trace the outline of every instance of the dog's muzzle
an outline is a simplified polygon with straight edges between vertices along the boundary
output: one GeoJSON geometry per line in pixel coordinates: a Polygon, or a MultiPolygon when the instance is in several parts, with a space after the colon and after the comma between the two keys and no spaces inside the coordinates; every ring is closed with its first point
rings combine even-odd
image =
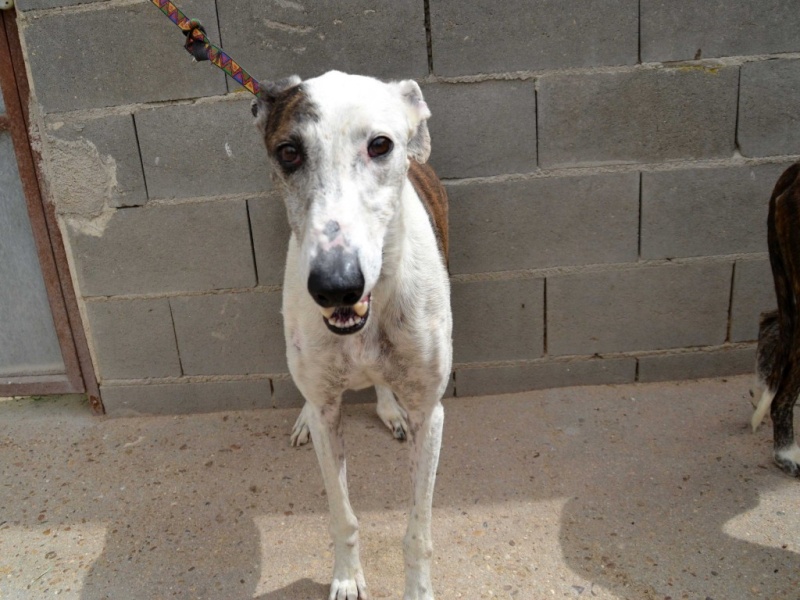
{"type": "Polygon", "coordinates": [[[370,294],[364,295],[364,279],[356,253],[347,252],[341,247],[336,247],[318,255],[313,262],[308,280],[308,290],[313,299],[320,307],[324,321],[329,330],[340,335],[352,334],[363,328],[369,316],[370,294]]]}

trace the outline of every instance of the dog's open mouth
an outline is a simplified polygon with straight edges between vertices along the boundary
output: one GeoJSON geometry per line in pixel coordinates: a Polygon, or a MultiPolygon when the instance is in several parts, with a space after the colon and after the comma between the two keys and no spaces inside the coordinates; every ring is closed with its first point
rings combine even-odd
{"type": "Polygon", "coordinates": [[[369,294],[353,306],[347,306],[324,308],[320,308],[323,315],[323,319],[328,329],[334,333],[341,335],[352,334],[362,329],[368,320],[369,314],[371,295],[369,294]]]}

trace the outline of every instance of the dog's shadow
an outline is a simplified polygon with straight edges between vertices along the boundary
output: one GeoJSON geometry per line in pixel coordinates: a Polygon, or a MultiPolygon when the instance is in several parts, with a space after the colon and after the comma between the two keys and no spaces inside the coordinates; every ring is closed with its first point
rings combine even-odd
{"type": "Polygon", "coordinates": [[[257,597],[256,600],[318,600],[326,597],[329,592],[330,585],[316,582],[307,578],[303,578],[288,585],[282,588],[257,597]]]}
{"type": "MultiPolygon", "coordinates": [[[[585,398],[580,388],[544,391],[545,400],[531,406],[526,396],[509,397],[504,401],[517,406],[519,418],[508,420],[506,411],[474,402],[471,418],[490,434],[491,442],[477,444],[450,434],[443,447],[442,474],[437,492],[438,504],[468,492],[463,483],[469,481],[478,504],[494,503],[505,495],[510,502],[555,502],[561,507],[558,529],[544,536],[545,540],[557,535],[560,554],[575,578],[564,582],[564,594],[590,597],[604,589],[602,597],[660,600],[667,598],[763,598],[797,600],[800,560],[794,536],[798,528],[791,516],[800,491],[798,483],[772,465],[769,427],[755,435],[749,432],[749,395],[744,388],[738,400],[721,394],[719,384],[713,397],[703,397],[702,383],[689,382],[671,387],[667,399],[659,389],[659,401],[647,400],[648,387],[596,388],[585,398]],[[689,391],[703,399],[692,403],[680,395],[689,391]],[[460,468],[455,479],[447,473],[460,468]]],[[[542,591],[534,581],[514,581],[522,597],[542,591]]],[[[534,503],[527,537],[534,538],[549,523],[537,523],[534,503]]],[[[553,550],[541,541],[529,541],[538,556],[553,550]]],[[[491,544],[472,550],[479,555],[490,554],[491,544]]],[[[511,531],[517,545],[524,532],[511,531]]]]}

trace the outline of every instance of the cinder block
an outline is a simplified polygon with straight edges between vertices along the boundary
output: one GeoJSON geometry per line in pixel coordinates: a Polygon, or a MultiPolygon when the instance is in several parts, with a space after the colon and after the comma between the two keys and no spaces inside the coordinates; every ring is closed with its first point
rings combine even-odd
{"type": "MultiPolygon", "coordinates": [[[[213,95],[226,93],[225,75],[209,63],[193,64],[183,45],[184,37],[176,26],[153,5],[149,2],[111,6],[98,10],[47,14],[24,21],[22,33],[28,52],[27,58],[32,74],[35,96],[46,112],[54,112],[213,95]]],[[[214,0],[187,0],[181,3],[181,9],[191,17],[200,19],[212,40],[220,40],[214,0]]]]}
{"type": "Polygon", "coordinates": [[[548,75],[538,80],[539,162],[541,166],[550,167],[651,162],[680,159],[706,159],[732,156],[734,149],[738,76],[738,67],[684,68],[643,70],[624,73],[601,73],[586,75],[548,75]]]}
{"type": "Polygon", "coordinates": [[[580,2],[559,0],[515,0],[499,3],[486,0],[463,2],[456,0],[435,0],[430,6],[434,70],[437,75],[454,75],[610,65],[635,64],[638,59],[638,3],[634,0],[611,1],[607,0],[585,0],[580,2]]]}
{"type": "Polygon", "coordinates": [[[107,415],[114,417],[136,416],[149,414],[164,415],[200,413],[268,408],[270,404],[270,383],[268,379],[260,380],[142,385],[116,386],[101,385],[101,394],[107,415]]]}
{"type": "Polygon", "coordinates": [[[536,99],[533,81],[487,81],[467,84],[430,84],[423,86],[423,95],[433,115],[428,123],[432,141],[431,165],[441,178],[454,178],[485,176],[510,173],[530,172],[536,168],[536,99]]]}
{"type": "Polygon", "coordinates": [[[181,360],[185,375],[235,375],[283,373],[287,371],[283,327],[280,311],[282,295],[278,292],[244,292],[240,293],[182,297],[170,299],[181,360]]]}
{"type": "Polygon", "coordinates": [[[651,267],[616,271],[556,276],[547,279],[547,350],[550,355],[579,355],[640,350],[649,350],[722,344],[726,340],[731,276],[731,264],[694,264],[692,265],[651,267]]]}
{"type": "Polygon", "coordinates": [[[104,0],[16,0],[14,5],[18,11],[23,11],[71,6],[81,4],[103,1],[104,0]]]}
{"type": "Polygon", "coordinates": [[[762,312],[777,309],[777,304],[771,267],[768,259],[737,261],[735,268],[731,314],[730,338],[732,342],[757,340],[759,317],[762,312]]]}
{"type": "Polygon", "coordinates": [[[100,378],[104,380],[115,379],[142,379],[152,377],[176,377],[182,375],[169,306],[167,299],[144,299],[86,303],[86,312],[91,338],[100,378]]]}
{"type": "Polygon", "coordinates": [[[283,201],[276,194],[269,197],[248,200],[248,206],[259,285],[282,285],[289,238],[291,233],[287,218],[286,209],[283,201]]]}
{"type": "Polygon", "coordinates": [[[277,379],[273,377],[272,382],[272,406],[275,408],[300,408],[304,404],[305,400],[289,374],[277,379]]]}
{"type": "Polygon", "coordinates": [[[639,358],[639,382],[646,382],[694,379],[729,376],[754,372],[755,366],[755,345],[751,348],[740,348],[721,350],[710,352],[695,352],[656,356],[644,356],[639,358]]]}
{"type": "Polygon", "coordinates": [[[255,286],[254,269],[245,202],[240,200],[225,202],[188,204],[173,206],[134,208],[115,211],[105,223],[101,218],[96,222],[74,219],[64,220],[70,244],[82,296],[96,296],[206,290],[255,286]]]}
{"type": "Polygon", "coordinates": [[[637,173],[609,175],[535,179],[524,181],[451,185],[447,187],[450,204],[451,257],[450,265],[452,273],[469,273],[527,269],[554,266],[636,261],[638,251],[638,224],[639,178],[637,173]]]}
{"type": "Polygon", "coordinates": [[[634,382],[636,369],[636,360],[632,358],[596,359],[573,361],[547,361],[518,366],[456,369],[455,378],[456,397],[482,396],[569,386],[615,384],[634,382]]]}
{"type": "MultiPolygon", "coordinates": [[[[739,117],[737,137],[743,155],[756,157],[789,154],[800,154],[800,103],[796,102],[800,94],[800,60],[770,60],[742,65],[739,117]]],[[[800,19],[800,13],[795,5],[794,11],[800,19]]],[[[794,28],[795,40],[798,37],[794,28]]]]}
{"type": "Polygon", "coordinates": [[[800,45],[797,32],[800,27],[800,12],[794,0],[727,0],[723,2],[698,2],[694,0],[641,0],[641,56],[643,62],[673,61],[739,55],[752,55],[800,51],[800,45]]]}
{"type": "Polygon", "coordinates": [[[727,254],[766,251],[766,219],[771,192],[777,179],[787,165],[762,165],[717,169],[697,169],[642,173],[641,258],[650,259],[727,254]]]}
{"type": "Polygon", "coordinates": [[[151,198],[190,197],[211,196],[263,191],[270,188],[270,181],[266,150],[262,140],[254,125],[250,105],[250,95],[246,99],[243,94],[241,99],[234,101],[160,107],[135,113],[148,191],[151,198]]]}
{"type": "Polygon", "coordinates": [[[147,196],[133,117],[129,115],[109,115],[91,119],[49,118],[44,141],[49,150],[47,167],[50,174],[50,190],[60,211],[80,212],[80,206],[74,211],[69,209],[77,204],[86,204],[86,196],[99,195],[101,202],[113,207],[142,206],[147,200],[147,196]],[[110,172],[108,189],[81,190],[81,181],[94,185],[93,172],[102,169],[110,172]]]}
{"type": "Polygon", "coordinates": [[[529,280],[490,281],[452,284],[452,295],[454,350],[454,363],[501,361],[505,360],[538,358],[543,354],[544,282],[540,279],[529,280]]]}
{"type": "Polygon", "coordinates": [[[278,79],[295,73],[306,79],[332,69],[386,78],[422,77],[428,74],[423,0],[389,3],[377,3],[366,0],[346,0],[335,2],[263,2],[259,0],[229,0],[218,4],[220,24],[226,51],[257,79],[278,79]]]}

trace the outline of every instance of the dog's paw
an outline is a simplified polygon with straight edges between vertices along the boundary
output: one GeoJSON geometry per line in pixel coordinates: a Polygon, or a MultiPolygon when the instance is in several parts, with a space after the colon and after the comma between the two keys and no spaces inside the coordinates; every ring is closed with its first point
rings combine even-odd
{"type": "Polygon", "coordinates": [[[390,390],[383,391],[378,389],[378,395],[377,412],[379,417],[392,433],[395,438],[401,441],[407,439],[408,433],[408,428],[407,413],[397,402],[390,390]]]}
{"type": "Polygon", "coordinates": [[[290,442],[291,446],[296,447],[307,444],[310,440],[310,430],[308,424],[308,419],[307,415],[308,405],[305,405],[303,408],[294,425],[291,433],[290,442]]]}
{"type": "Polygon", "coordinates": [[[790,446],[774,452],[774,459],[776,463],[783,471],[792,476],[796,477],[800,477],[800,447],[795,443],[790,446]]]}
{"type": "Polygon", "coordinates": [[[359,569],[354,577],[342,578],[335,577],[330,588],[329,600],[368,600],[368,595],[365,580],[363,574],[359,569]]]}

